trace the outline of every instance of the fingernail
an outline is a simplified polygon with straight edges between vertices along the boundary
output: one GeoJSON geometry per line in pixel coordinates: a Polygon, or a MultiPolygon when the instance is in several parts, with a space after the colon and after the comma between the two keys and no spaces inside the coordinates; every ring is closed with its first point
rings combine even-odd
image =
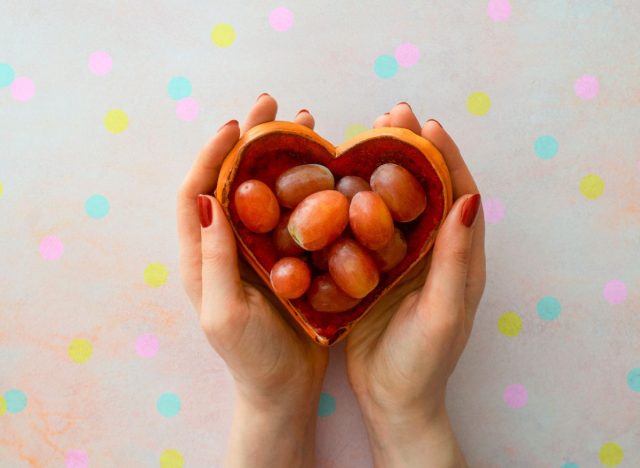
{"type": "Polygon", "coordinates": [[[390,112],[385,112],[384,115],[390,115],[390,112]]]}
{"type": "Polygon", "coordinates": [[[426,122],[430,122],[432,121],[436,123],[440,128],[443,128],[442,124],[440,122],[435,119],[430,119],[426,122]]]}
{"type": "Polygon", "coordinates": [[[238,121],[234,119],[232,119],[220,127],[217,132],[219,132],[225,127],[233,123],[236,124],[238,124],[238,121]]]}
{"type": "Polygon", "coordinates": [[[306,113],[308,113],[310,112],[306,109],[300,109],[296,115],[300,115],[299,114],[304,112],[306,113]]]}
{"type": "Polygon", "coordinates": [[[261,94],[257,97],[256,102],[259,101],[261,97],[265,96],[269,96],[269,94],[265,92],[261,94]]]}
{"type": "Polygon", "coordinates": [[[212,222],[212,207],[211,202],[208,197],[202,195],[198,195],[198,209],[200,221],[202,228],[206,228],[210,226],[212,222]]]}
{"type": "Polygon", "coordinates": [[[406,102],[402,101],[404,102],[400,102],[396,105],[400,105],[403,104],[409,107],[410,110],[412,110],[411,106],[406,102]]]}
{"type": "Polygon", "coordinates": [[[462,207],[461,214],[461,222],[467,227],[471,227],[477,215],[480,203],[481,195],[478,193],[469,197],[464,203],[462,207]]]}

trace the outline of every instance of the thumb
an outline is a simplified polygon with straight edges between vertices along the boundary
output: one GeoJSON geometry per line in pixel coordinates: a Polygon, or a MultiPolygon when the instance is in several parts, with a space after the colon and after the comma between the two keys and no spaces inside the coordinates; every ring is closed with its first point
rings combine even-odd
{"type": "Polygon", "coordinates": [[[430,269],[419,299],[420,310],[424,310],[433,319],[444,324],[459,319],[463,319],[464,315],[457,317],[457,313],[464,314],[464,299],[474,226],[480,204],[480,194],[476,193],[460,197],[454,204],[446,218],[437,235],[432,255],[430,269]]]}
{"type": "Polygon", "coordinates": [[[231,330],[240,330],[238,322],[245,318],[243,312],[244,308],[239,306],[244,303],[243,289],[238,268],[235,238],[232,229],[220,204],[215,198],[208,195],[198,195],[198,204],[201,226],[202,278],[202,298],[201,321],[206,333],[211,338],[220,338],[231,333],[231,330]]]}

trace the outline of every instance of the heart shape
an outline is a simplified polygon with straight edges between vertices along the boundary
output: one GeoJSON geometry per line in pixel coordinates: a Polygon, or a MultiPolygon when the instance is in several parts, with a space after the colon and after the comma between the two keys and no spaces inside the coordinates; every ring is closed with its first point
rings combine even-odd
{"type": "Polygon", "coordinates": [[[399,264],[386,273],[380,273],[379,284],[352,309],[338,313],[318,312],[311,307],[304,295],[297,299],[285,299],[276,295],[286,309],[307,334],[320,345],[330,346],[342,340],[357,322],[426,255],[433,245],[436,233],[452,205],[452,190],[449,172],[441,154],[432,143],[407,128],[386,127],[369,130],[336,147],[309,128],[292,122],[272,121],[252,127],[243,135],[225,158],[219,176],[215,194],[231,223],[241,253],[271,290],[269,271],[278,259],[270,233],[260,234],[248,230],[241,221],[235,208],[233,195],[240,184],[248,179],[258,179],[274,190],[276,180],[281,173],[297,165],[315,163],[329,167],[336,180],[347,175],[355,175],[368,180],[378,166],[385,163],[399,164],[411,172],[422,186],[427,196],[427,208],[416,220],[406,223],[398,223],[407,240],[407,254],[399,264]]]}

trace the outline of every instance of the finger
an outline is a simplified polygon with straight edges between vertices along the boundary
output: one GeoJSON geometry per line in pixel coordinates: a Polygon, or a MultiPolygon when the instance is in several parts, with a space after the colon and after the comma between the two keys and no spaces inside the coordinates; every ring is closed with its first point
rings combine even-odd
{"type": "Polygon", "coordinates": [[[257,99],[256,102],[248,114],[247,117],[241,126],[241,137],[249,129],[259,124],[275,120],[278,108],[276,99],[266,93],[262,93],[257,99]]]}
{"type": "Polygon", "coordinates": [[[301,109],[296,115],[294,122],[298,124],[303,125],[313,130],[315,125],[315,121],[313,116],[309,111],[305,109],[301,109]]]}
{"type": "MultiPolygon", "coordinates": [[[[422,129],[422,136],[432,142],[442,153],[451,176],[454,200],[465,194],[479,192],[478,188],[465,162],[457,145],[449,135],[437,121],[429,120],[422,129]]],[[[485,245],[485,223],[482,205],[480,205],[478,217],[475,227],[471,248],[471,254],[465,300],[467,307],[467,313],[468,331],[470,332],[478,305],[481,299],[484,290],[486,274],[485,245]]]]}
{"type": "Polygon", "coordinates": [[[391,113],[387,112],[379,116],[374,120],[373,127],[374,128],[388,127],[391,126],[391,121],[390,114],[391,113]]]}
{"type": "Polygon", "coordinates": [[[419,135],[421,134],[421,127],[419,122],[409,105],[405,102],[401,102],[394,106],[390,113],[391,121],[391,126],[409,129],[419,135]]]}
{"type": "Polygon", "coordinates": [[[465,294],[468,270],[471,256],[471,246],[480,200],[480,194],[471,194],[459,198],[454,204],[437,235],[432,255],[431,266],[423,289],[418,300],[418,314],[425,319],[424,324],[429,328],[434,327],[435,335],[442,335],[445,339],[458,331],[462,331],[465,321],[465,294]]]}
{"type": "Polygon", "coordinates": [[[203,195],[198,197],[199,219],[201,226],[202,289],[202,308],[200,317],[203,327],[212,338],[216,340],[221,339],[242,329],[242,323],[246,320],[247,308],[238,306],[245,303],[244,292],[238,269],[238,263],[235,238],[231,227],[218,201],[210,195],[203,195]]]}
{"type": "Polygon", "coordinates": [[[184,288],[195,307],[199,310],[201,295],[201,263],[200,226],[198,220],[196,199],[199,193],[211,193],[214,189],[222,161],[238,140],[239,132],[238,121],[233,121],[221,129],[205,146],[200,152],[193,165],[183,182],[177,196],[177,226],[179,242],[181,276],[184,288]]]}

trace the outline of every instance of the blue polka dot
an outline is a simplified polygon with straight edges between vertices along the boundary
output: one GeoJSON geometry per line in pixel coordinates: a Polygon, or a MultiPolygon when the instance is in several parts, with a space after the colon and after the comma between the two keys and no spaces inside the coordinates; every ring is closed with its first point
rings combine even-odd
{"type": "Polygon", "coordinates": [[[181,408],[181,402],[179,398],[176,394],[168,392],[161,395],[157,402],[157,408],[160,414],[166,417],[172,417],[178,414],[181,408]]]}
{"type": "Polygon", "coordinates": [[[548,135],[543,135],[536,139],[534,146],[535,153],[540,159],[547,160],[551,159],[557,154],[558,148],[558,143],[556,139],[552,136],[548,135]]]}
{"type": "Polygon", "coordinates": [[[556,298],[549,296],[541,298],[537,305],[537,312],[541,319],[549,321],[556,319],[560,314],[561,310],[561,306],[559,301],[556,298]]]}
{"type": "Polygon", "coordinates": [[[630,389],[636,392],[640,392],[640,368],[634,368],[628,373],[627,378],[627,382],[630,389]]]}
{"type": "Polygon", "coordinates": [[[6,402],[7,411],[10,413],[18,413],[22,411],[26,408],[27,404],[27,398],[24,392],[20,390],[16,389],[11,389],[4,394],[4,398],[6,402]]]}
{"type": "Polygon", "coordinates": [[[388,55],[381,55],[376,59],[374,67],[375,73],[380,77],[386,79],[393,77],[397,72],[399,66],[394,56],[388,55]]]}
{"type": "Polygon", "coordinates": [[[189,80],[184,77],[179,76],[171,79],[168,86],[168,92],[170,97],[175,100],[179,100],[190,96],[192,92],[192,86],[189,80]]]}
{"type": "Polygon", "coordinates": [[[6,87],[10,85],[14,81],[15,73],[12,67],[8,64],[0,63],[0,87],[6,87]]]}
{"type": "Polygon", "coordinates": [[[579,468],[579,465],[575,463],[565,463],[560,467],[563,468],[579,468]]]}
{"type": "Polygon", "coordinates": [[[85,203],[85,211],[91,218],[98,219],[102,218],[108,214],[110,207],[108,200],[104,196],[100,195],[93,195],[87,199],[85,203]]]}
{"type": "Polygon", "coordinates": [[[318,409],[318,416],[328,416],[334,413],[336,408],[336,402],[335,398],[331,395],[327,393],[322,392],[320,396],[319,404],[318,409]]]}

